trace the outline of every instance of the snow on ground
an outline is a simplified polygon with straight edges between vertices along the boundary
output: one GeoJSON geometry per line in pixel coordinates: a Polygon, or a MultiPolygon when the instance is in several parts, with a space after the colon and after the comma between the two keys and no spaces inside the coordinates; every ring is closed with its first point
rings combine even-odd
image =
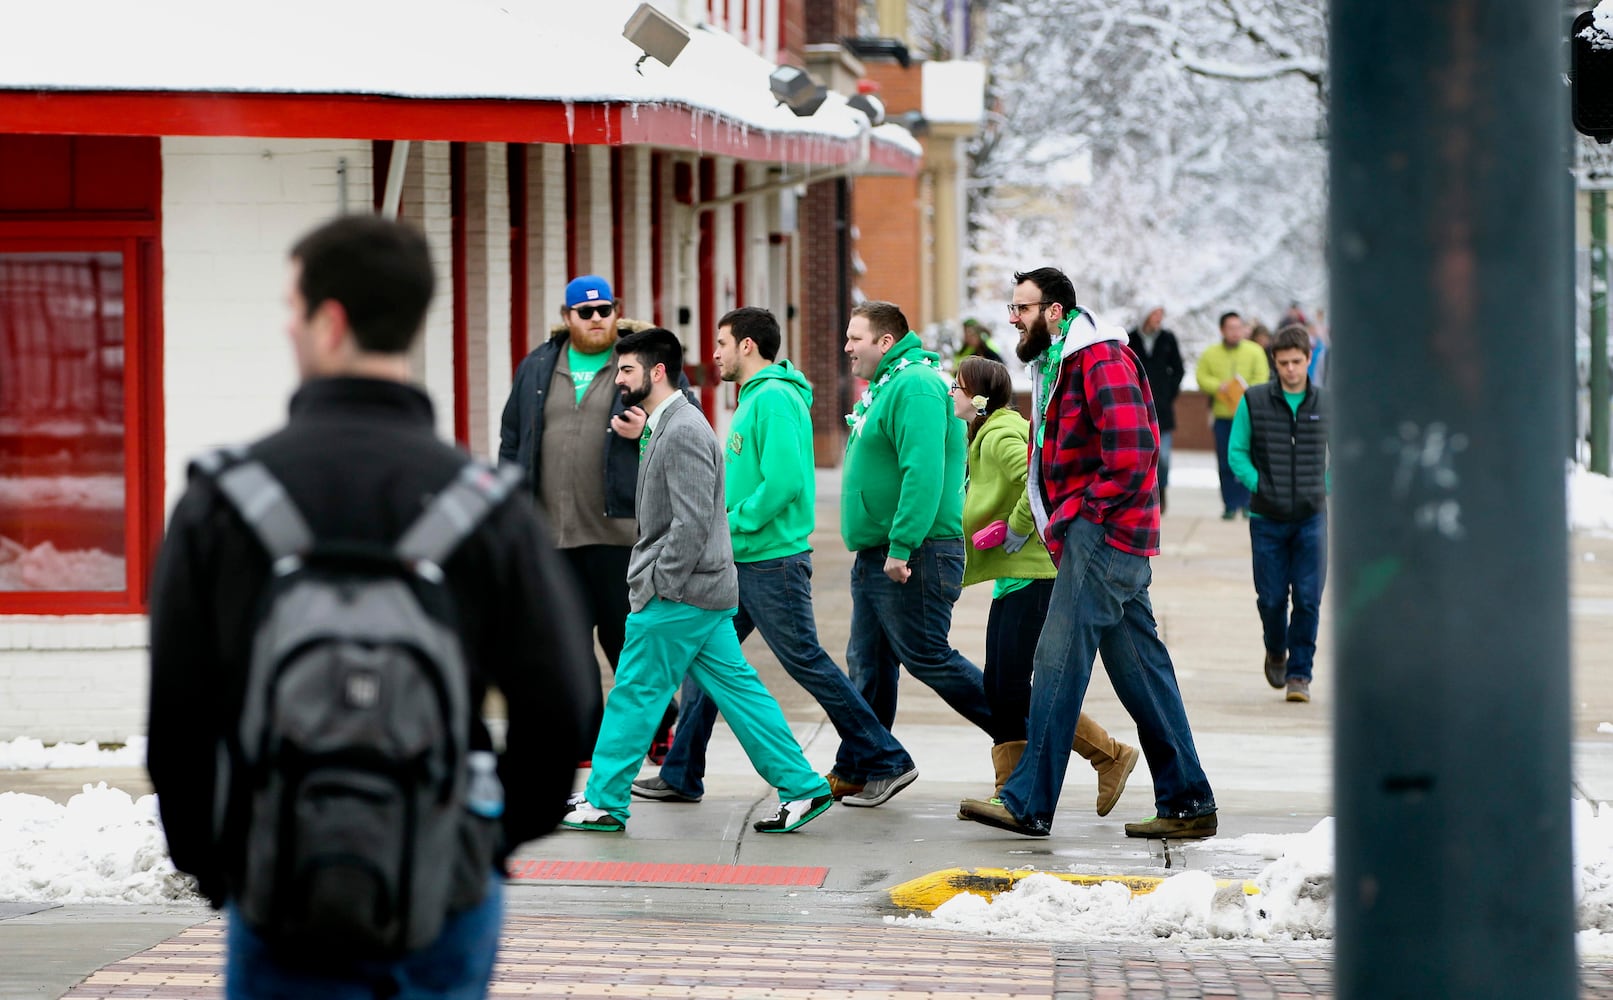
{"type": "Polygon", "coordinates": [[[195,899],[188,878],[177,873],[168,857],[154,797],[148,794],[135,801],[128,793],[101,783],[83,789],[63,806],[47,798],[12,792],[0,793],[0,900],[35,900],[62,903],[153,903],[195,899]]]}
{"type": "Polygon", "coordinates": [[[58,743],[48,747],[40,740],[24,737],[0,742],[0,770],[31,770],[99,767],[145,767],[147,737],[131,734],[123,747],[103,750],[95,741],[80,743],[58,743]]]}
{"type": "MultiPolygon", "coordinates": [[[[886,917],[887,923],[976,935],[1039,940],[1143,940],[1165,937],[1212,939],[1331,939],[1334,931],[1332,908],[1333,884],[1334,820],[1329,816],[1305,834],[1256,835],[1216,840],[1216,852],[1246,854],[1271,861],[1252,881],[1260,892],[1246,896],[1239,878],[1218,888],[1214,874],[1193,870],[1169,877],[1152,893],[1134,895],[1122,884],[1074,885],[1045,873],[1024,878],[1011,890],[990,900],[964,892],[940,906],[929,916],[886,917]]],[[[1572,801],[1575,854],[1574,883],[1578,948],[1581,954],[1613,955],[1613,808],[1572,801]]]]}
{"type": "Polygon", "coordinates": [[[1568,503],[1570,515],[1570,524],[1573,529],[1598,534],[1613,534],[1613,478],[1592,473],[1579,464],[1570,464],[1568,478],[1568,503]]]}

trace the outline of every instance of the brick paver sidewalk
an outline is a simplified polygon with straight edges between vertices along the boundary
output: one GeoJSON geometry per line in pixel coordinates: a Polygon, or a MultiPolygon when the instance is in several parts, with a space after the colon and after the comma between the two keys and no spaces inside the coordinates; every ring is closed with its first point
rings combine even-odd
{"type": "MultiPolygon", "coordinates": [[[[631,917],[625,916],[509,916],[491,997],[675,998],[788,998],[792,1000],[916,1000],[927,998],[1105,1000],[1332,997],[1333,953],[1330,943],[1222,941],[1047,944],[968,936],[897,926],[631,917]]],[[[223,923],[215,919],[97,972],[65,996],[79,1000],[188,1000],[222,994],[223,923]]],[[[1599,960],[1581,965],[1581,997],[1613,997],[1613,962],[1599,960]]]]}

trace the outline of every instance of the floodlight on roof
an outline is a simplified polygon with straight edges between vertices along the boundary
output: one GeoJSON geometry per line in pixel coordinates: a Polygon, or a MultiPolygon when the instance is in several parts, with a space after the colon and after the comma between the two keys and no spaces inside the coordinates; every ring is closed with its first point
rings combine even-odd
{"type": "Polygon", "coordinates": [[[779,102],[789,107],[796,116],[811,116],[826,100],[827,88],[817,83],[802,69],[791,66],[779,66],[769,77],[770,91],[779,102]]]}
{"type": "Polygon", "coordinates": [[[624,26],[623,35],[644,53],[635,65],[636,70],[649,58],[653,57],[669,68],[689,42],[689,33],[678,21],[646,2],[639,5],[624,26]]]}
{"type": "Polygon", "coordinates": [[[848,107],[863,113],[868,120],[870,126],[877,127],[885,121],[886,115],[884,106],[881,100],[871,93],[859,93],[847,98],[848,107]]]}

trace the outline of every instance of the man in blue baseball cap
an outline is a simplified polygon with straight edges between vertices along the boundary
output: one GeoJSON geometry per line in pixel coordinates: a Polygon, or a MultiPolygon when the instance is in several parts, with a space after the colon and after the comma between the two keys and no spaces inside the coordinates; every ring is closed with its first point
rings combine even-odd
{"type": "MultiPolygon", "coordinates": [[[[526,471],[535,497],[548,515],[556,546],[574,570],[588,617],[614,673],[623,643],[629,605],[626,567],[638,533],[634,510],[641,437],[647,417],[641,406],[626,406],[615,385],[616,363],[614,348],[619,335],[650,328],[653,324],[623,318],[609,281],[599,275],[582,275],[566,284],[560,322],[552,329],[550,339],[531,352],[518,367],[502,417],[499,462],[520,464],[526,471]]],[[[669,705],[649,756],[658,764],[664,760],[677,712],[676,702],[669,705]]],[[[585,735],[592,748],[600,720],[597,713],[585,735]]],[[[687,390],[687,380],[679,376],[679,385],[687,390]]]]}

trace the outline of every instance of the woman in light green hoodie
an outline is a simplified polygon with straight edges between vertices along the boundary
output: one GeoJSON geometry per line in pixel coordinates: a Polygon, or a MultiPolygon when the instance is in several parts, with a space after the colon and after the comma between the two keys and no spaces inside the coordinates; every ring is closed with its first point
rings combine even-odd
{"type": "MultiPolygon", "coordinates": [[[[988,580],[995,581],[987,628],[985,686],[993,717],[1010,738],[993,745],[992,756],[998,793],[1024,751],[1034,652],[1050,607],[1056,570],[1034,522],[1027,495],[1029,422],[1011,407],[1013,385],[1005,365],[988,359],[970,356],[961,363],[951,389],[955,415],[968,422],[967,489],[962,513],[965,538],[979,540],[966,547],[964,586],[988,580]]],[[[1098,775],[1097,814],[1106,816],[1116,804],[1140,755],[1137,749],[1112,738],[1098,723],[1082,712],[1072,748],[1091,763],[1098,775]]]]}

